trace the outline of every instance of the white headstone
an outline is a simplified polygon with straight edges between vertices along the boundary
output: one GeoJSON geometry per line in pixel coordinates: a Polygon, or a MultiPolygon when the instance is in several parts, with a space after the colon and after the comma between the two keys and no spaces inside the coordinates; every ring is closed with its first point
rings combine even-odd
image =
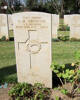
{"type": "Polygon", "coordinates": [[[56,39],[58,36],[57,37],[57,32],[59,25],[59,15],[53,14],[52,15],[52,38],[56,39]]]}
{"type": "Polygon", "coordinates": [[[64,23],[65,25],[69,25],[70,26],[71,19],[70,21],[70,19],[71,15],[64,15],[64,23]]]}
{"type": "Polygon", "coordinates": [[[76,15],[72,15],[71,17],[70,26],[70,38],[80,39],[80,15],[74,14],[76,15]]]}
{"type": "Polygon", "coordinates": [[[13,30],[13,26],[12,15],[10,14],[8,14],[8,18],[9,26],[9,30],[13,30]]]}
{"type": "Polygon", "coordinates": [[[47,87],[52,87],[52,72],[50,68],[51,62],[51,14],[44,13],[40,12],[25,12],[21,13],[13,14],[13,25],[14,31],[15,45],[16,57],[17,67],[18,81],[21,82],[27,82],[33,84],[38,82],[43,84],[47,87]]]}
{"type": "Polygon", "coordinates": [[[8,26],[7,19],[7,15],[5,14],[0,14],[0,37],[1,39],[4,35],[6,38],[7,39],[9,39],[8,32],[8,26]]]}

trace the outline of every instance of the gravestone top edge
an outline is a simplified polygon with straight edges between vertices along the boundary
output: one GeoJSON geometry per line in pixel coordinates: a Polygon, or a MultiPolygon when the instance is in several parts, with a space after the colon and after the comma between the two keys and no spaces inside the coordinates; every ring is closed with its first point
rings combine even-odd
{"type": "Polygon", "coordinates": [[[45,12],[41,12],[33,11],[35,12],[32,11],[30,12],[22,12],[10,14],[13,15],[23,14],[27,13],[25,14],[30,13],[37,14],[37,13],[50,15],[54,15],[59,16],[58,14],[53,14],[45,12]]]}
{"type": "Polygon", "coordinates": [[[25,12],[13,13],[12,15],[24,14],[30,13],[37,14],[38,13],[43,14],[47,14],[51,15],[51,13],[41,12],[34,12],[30,11],[32,12],[25,12]]]}

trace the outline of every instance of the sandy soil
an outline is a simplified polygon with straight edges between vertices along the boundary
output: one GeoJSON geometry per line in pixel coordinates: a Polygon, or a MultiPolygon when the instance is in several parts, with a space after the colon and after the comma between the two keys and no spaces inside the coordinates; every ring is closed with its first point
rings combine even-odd
{"type": "Polygon", "coordinates": [[[6,89],[0,89],[0,100],[9,100],[8,92],[8,88],[6,89]]]}

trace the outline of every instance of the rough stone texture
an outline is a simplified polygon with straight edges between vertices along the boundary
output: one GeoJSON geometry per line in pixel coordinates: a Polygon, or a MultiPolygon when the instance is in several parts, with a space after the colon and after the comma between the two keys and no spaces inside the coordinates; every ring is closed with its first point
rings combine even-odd
{"type": "Polygon", "coordinates": [[[10,14],[8,14],[8,18],[9,26],[9,30],[13,30],[13,26],[12,15],[10,14]]]}
{"type": "Polygon", "coordinates": [[[71,15],[70,28],[70,38],[80,39],[80,15],[71,15]]]}
{"type": "Polygon", "coordinates": [[[53,14],[52,15],[52,38],[56,39],[57,37],[57,32],[59,25],[59,15],[53,14]]]}
{"type": "Polygon", "coordinates": [[[7,15],[5,14],[0,14],[0,37],[1,39],[4,35],[5,36],[7,40],[8,38],[9,40],[8,31],[7,18],[7,15]]]}
{"type": "Polygon", "coordinates": [[[11,15],[13,16],[13,27],[14,31],[15,45],[16,57],[17,69],[18,81],[21,82],[27,82],[33,84],[38,82],[43,84],[47,87],[52,87],[52,72],[50,68],[51,62],[51,32],[51,14],[39,12],[22,12],[24,13],[19,13],[11,15]]]}

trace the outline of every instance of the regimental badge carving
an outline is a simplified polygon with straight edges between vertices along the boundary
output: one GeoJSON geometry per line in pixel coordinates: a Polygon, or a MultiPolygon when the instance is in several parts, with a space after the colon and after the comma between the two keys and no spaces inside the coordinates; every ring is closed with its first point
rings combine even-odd
{"type": "Polygon", "coordinates": [[[40,42],[35,40],[31,40],[31,42],[30,40],[26,46],[27,51],[31,53],[29,54],[35,54],[39,53],[39,52],[41,49],[41,43],[40,42]]]}
{"type": "Polygon", "coordinates": [[[26,51],[27,51],[31,54],[35,54],[39,53],[41,49],[41,45],[44,44],[48,44],[48,42],[41,42],[37,40],[30,40],[30,31],[28,31],[28,37],[26,41],[27,42],[19,42],[18,45],[18,50],[19,48],[19,44],[25,44],[25,47],[26,51]]]}

